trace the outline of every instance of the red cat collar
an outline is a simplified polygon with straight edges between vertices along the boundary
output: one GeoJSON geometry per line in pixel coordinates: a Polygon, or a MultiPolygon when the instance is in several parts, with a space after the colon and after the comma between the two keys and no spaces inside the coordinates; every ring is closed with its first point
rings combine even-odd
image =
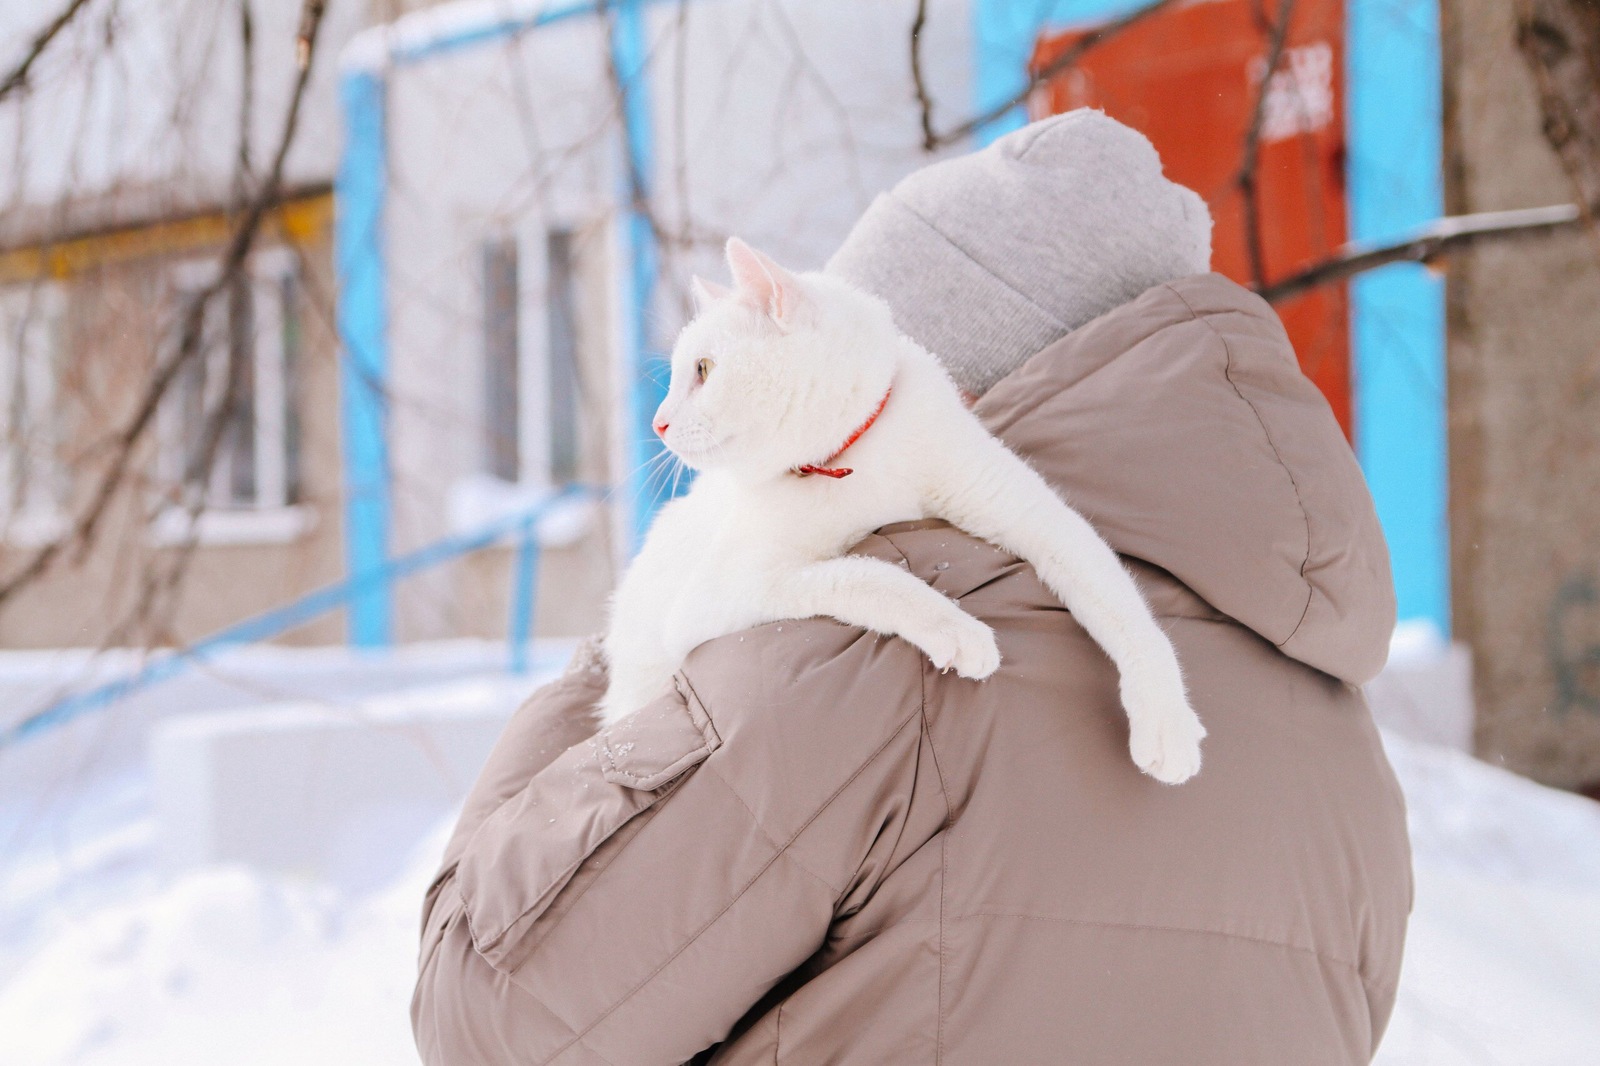
{"type": "Polygon", "coordinates": [[[871,414],[845,441],[837,450],[819,465],[805,465],[795,468],[792,472],[801,477],[820,475],[836,479],[841,479],[853,473],[853,469],[846,467],[833,467],[829,465],[837,460],[868,431],[882,413],[886,406],[892,393],[892,385],[886,392],[871,414]]]}

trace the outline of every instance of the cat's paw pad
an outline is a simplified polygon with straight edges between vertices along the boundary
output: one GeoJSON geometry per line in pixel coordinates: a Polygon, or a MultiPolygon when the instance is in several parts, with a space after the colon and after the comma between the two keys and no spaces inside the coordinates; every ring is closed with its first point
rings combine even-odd
{"type": "Polygon", "coordinates": [[[1207,733],[1194,710],[1180,697],[1128,705],[1130,721],[1130,753],[1136,765],[1149,776],[1168,784],[1179,784],[1194,776],[1201,767],[1201,741],[1207,733]]]}
{"type": "Polygon", "coordinates": [[[940,627],[928,640],[925,649],[936,668],[942,672],[954,669],[961,677],[977,680],[985,679],[996,671],[1000,663],[1000,653],[992,628],[964,614],[954,624],[940,627]]]}

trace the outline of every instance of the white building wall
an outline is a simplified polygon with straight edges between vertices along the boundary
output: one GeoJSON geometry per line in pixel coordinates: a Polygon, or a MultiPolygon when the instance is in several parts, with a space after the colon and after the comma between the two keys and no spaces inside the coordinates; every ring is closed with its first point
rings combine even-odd
{"type": "MultiPolygon", "coordinates": [[[[28,89],[0,102],[0,245],[68,231],[167,216],[226,203],[238,157],[243,60],[239,4],[209,0],[120,0],[119,4],[90,3],[54,42],[31,71],[28,89]],[[63,199],[74,205],[62,214],[63,199]]],[[[370,0],[336,0],[328,5],[294,144],[286,162],[285,179],[290,186],[332,180],[340,146],[336,60],[341,49],[369,18],[370,0]]],[[[295,77],[295,43],[301,0],[252,0],[254,72],[250,145],[257,172],[264,172],[277,145],[295,77]]],[[[6,64],[64,6],[57,0],[8,0],[0,5],[0,42],[8,42],[6,64]]]]}
{"type": "MultiPolygon", "coordinates": [[[[599,419],[612,427],[602,478],[631,492],[621,399],[628,384],[620,340],[632,313],[620,225],[626,213],[623,130],[604,21],[582,15],[509,37],[392,65],[387,72],[390,157],[386,226],[390,311],[391,454],[394,474],[395,551],[406,551],[452,531],[451,501],[481,469],[484,436],[482,246],[490,238],[514,232],[522,243],[524,389],[537,391],[537,348],[544,338],[543,237],[552,225],[587,233],[583,281],[586,310],[582,326],[607,378],[599,419]]],[[[695,0],[645,7],[651,126],[650,204],[661,240],[661,279],[649,317],[652,344],[666,349],[684,319],[689,273],[724,276],[720,249],[728,235],[742,235],[801,269],[819,268],[874,196],[927,161],[908,53],[915,0],[863,4],[852,0],[695,0]]],[[[969,0],[932,0],[923,46],[927,84],[942,128],[971,114],[969,0]]],[[[399,603],[402,635],[424,636],[462,609],[459,580],[446,572],[410,582],[399,603]]],[[[434,25],[451,25],[447,7],[425,16],[434,25]]],[[[571,565],[599,565],[593,552],[571,565]]]]}

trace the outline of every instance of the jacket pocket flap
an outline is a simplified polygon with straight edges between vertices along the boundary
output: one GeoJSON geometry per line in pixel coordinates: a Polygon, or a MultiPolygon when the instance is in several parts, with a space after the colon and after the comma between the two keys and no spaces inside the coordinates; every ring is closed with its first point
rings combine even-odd
{"type": "Polygon", "coordinates": [[[706,758],[721,742],[709,717],[683,682],[678,681],[679,700],[662,699],[602,730],[598,736],[601,771],[607,781],[635,789],[653,791],[706,758]]]}
{"type": "Polygon", "coordinates": [[[520,967],[547,930],[538,927],[588,857],[613,840],[619,846],[632,836],[629,824],[672,792],[684,772],[705,759],[721,743],[699,706],[692,715],[683,696],[674,692],[557,757],[484,821],[462,853],[455,875],[475,948],[496,969],[509,974],[520,967]]]}

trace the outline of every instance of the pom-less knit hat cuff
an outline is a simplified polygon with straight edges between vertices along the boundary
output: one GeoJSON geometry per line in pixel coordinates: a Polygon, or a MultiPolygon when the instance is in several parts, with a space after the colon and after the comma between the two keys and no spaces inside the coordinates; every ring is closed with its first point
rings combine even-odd
{"type": "Polygon", "coordinates": [[[1069,328],[990,272],[891,194],[881,194],[874,201],[824,269],[888,302],[900,330],[938,357],[961,389],[979,396],[1014,367],[1017,352],[1034,352],[1065,334],[1069,328]],[[966,314],[958,330],[952,329],[948,308],[959,305],[966,314]],[[882,254],[891,247],[895,255],[882,254]]]}

